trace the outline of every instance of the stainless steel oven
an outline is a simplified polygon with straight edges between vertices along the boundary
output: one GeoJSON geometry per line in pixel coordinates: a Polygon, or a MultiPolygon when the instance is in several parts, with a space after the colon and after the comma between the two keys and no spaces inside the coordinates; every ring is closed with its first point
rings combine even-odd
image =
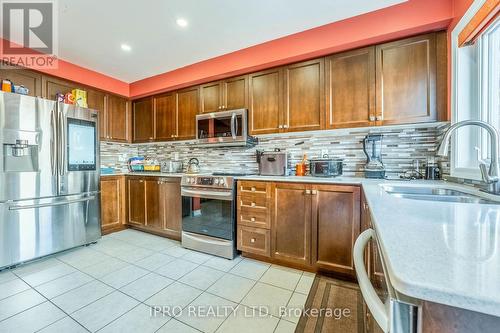
{"type": "Polygon", "coordinates": [[[234,258],[236,252],[235,243],[235,203],[233,178],[225,176],[199,175],[194,176],[190,175],[185,175],[181,182],[182,206],[182,246],[191,249],[223,257],[230,259],[234,258]]]}

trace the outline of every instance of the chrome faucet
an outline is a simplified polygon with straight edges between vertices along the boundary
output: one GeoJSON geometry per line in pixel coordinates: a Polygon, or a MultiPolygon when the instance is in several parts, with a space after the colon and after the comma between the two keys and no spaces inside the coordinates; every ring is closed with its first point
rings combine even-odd
{"type": "Polygon", "coordinates": [[[477,120],[466,120],[453,124],[445,133],[436,154],[439,156],[447,156],[449,149],[449,140],[453,132],[457,129],[464,126],[473,125],[484,128],[489,133],[491,144],[491,162],[488,171],[486,162],[480,161],[480,165],[479,165],[483,180],[488,186],[487,192],[493,194],[500,195],[500,173],[498,155],[499,135],[496,129],[486,122],[477,120]]]}

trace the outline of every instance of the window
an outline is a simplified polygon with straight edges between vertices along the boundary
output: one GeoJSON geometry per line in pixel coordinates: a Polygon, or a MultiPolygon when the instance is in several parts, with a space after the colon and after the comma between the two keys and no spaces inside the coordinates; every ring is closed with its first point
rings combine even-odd
{"type": "MultiPolygon", "coordinates": [[[[485,1],[475,1],[469,10],[452,32],[452,62],[453,66],[452,81],[452,123],[470,119],[479,119],[489,123],[500,131],[500,19],[498,18],[485,29],[472,45],[458,48],[457,35],[485,1]]],[[[451,161],[451,176],[470,179],[481,179],[479,168],[479,160],[485,160],[489,163],[490,153],[489,137],[485,131],[477,127],[467,127],[458,129],[452,143],[451,161]]]]}

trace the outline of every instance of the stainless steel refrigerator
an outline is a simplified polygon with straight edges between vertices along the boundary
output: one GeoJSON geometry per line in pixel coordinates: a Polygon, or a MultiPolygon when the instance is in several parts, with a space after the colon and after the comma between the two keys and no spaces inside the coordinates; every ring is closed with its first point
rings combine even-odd
{"type": "Polygon", "coordinates": [[[19,263],[96,241],[101,237],[100,218],[99,163],[99,127],[97,111],[44,99],[16,94],[0,92],[0,269],[19,263]]]}

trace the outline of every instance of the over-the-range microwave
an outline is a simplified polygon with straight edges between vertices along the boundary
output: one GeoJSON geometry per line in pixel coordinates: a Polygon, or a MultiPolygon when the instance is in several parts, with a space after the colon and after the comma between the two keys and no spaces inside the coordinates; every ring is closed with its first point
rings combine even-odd
{"type": "Polygon", "coordinates": [[[253,137],[248,134],[248,120],[247,109],[238,109],[232,110],[202,114],[196,116],[196,133],[197,145],[222,146],[254,146],[257,142],[257,138],[253,137]]]}

